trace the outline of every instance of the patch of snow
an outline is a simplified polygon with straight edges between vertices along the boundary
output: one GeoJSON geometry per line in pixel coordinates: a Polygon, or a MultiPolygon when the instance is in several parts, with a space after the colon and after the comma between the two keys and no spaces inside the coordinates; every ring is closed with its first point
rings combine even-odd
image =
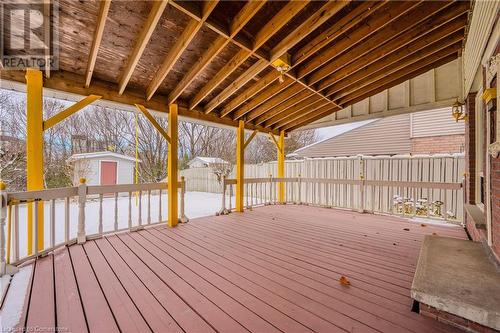
{"type": "Polygon", "coordinates": [[[2,308],[0,311],[0,332],[13,332],[21,317],[26,296],[32,272],[32,265],[31,265],[20,268],[19,272],[14,275],[2,308]]]}
{"type": "MultiPolygon", "coordinates": [[[[195,192],[186,192],[185,201],[185,213],[188,218],[193,218],[214,215],[221,209],[222,195],[217,193],[195,192]]],[[[160,198],[158,194],[150,195],[150,217],[152,223],[166,220],[168,211],[168,196],[164,191],[160,198]]],[[[98,230],[99,213],[100,207],[98,199],[87,199],[85,210],[86,235],[96,234],[98,230]]],[[[22,203],[19,207],[19,253],[21,258],[27,255],[27,205],[22,203]]],[[[102,208],[103,224],[103,232],[114,230],[115,216],[115,197],[104,196],[102,208]]],[[[64,220],[65,213],[64,208],[65,204],[62,199],[55,202],[55,245],[64,242],[65,229],[64,220]]],[[[125,196],[118,196],[117,209],[118,214],[117,219],[118,229],[128,228],[129,197],[125,196]]],[[[78,204],[75,197],[70,203],[70,212],[69,235],[70,239],[76,237],[78,216],[78,204]]],[[[50,247],[50,203],[46,201],[44,206],[45,236],[45,247],[50,247]]],[[[131,218],[132,226],[137,226],[139,222],[139,201],[134,194],[131,199],[131,218]]],[[[148,219],[148,198],[147,193],[143,193],[141,200],[141,216],[142,224],[146,224],[148,219]]],[[[234,196],[232,201],[234,206],[234,196]]]]}

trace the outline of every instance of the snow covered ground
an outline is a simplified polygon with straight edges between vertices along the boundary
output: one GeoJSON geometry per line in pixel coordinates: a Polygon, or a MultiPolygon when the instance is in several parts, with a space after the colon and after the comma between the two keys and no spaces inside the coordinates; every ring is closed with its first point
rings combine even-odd
{"type": "MultiPolygon", "coordinates": [[[[221,209],[221,194],[200,192],[186,192],[185,201],[185,213],[188,218],[193,218],[207,216],[212,216],[221,209]]],[[[99,209],[99,203],[97,199],[87,200],[85,212],[86,230],[87,235],[98,233],[99,209]]],[[[151,195],[151,223],[166,220],[168,211],[167,202],[167,194],[163,193],[160,200],[159,195],[151,195]],[[161,218],[158,217],[161,204],[161,218]]],[[[103,230],[104,232],[113,230],[115,218],[115,202],[114,197],[105,197],[103,200],[103,230]]],[[[19,209],[19,245],[20,257],[26,256],[27,251],[27,228],[26,205],[21,205],[19,209]]],[[[55,216],[55,244],[60,243],[64,241],[64,201],[56,201],[55,216]]],[[[128,228],[128,218],[129,200],[128,196],[120,196],[118,199],[118,229],[128,228]]],[[[70,205],[70,238],[76,237],[77,230],[78,210],[78,204],[75,198],[70,205]]],[[[45,246],[49,248],[50,240],[50,230],[49,226],[50,216],[50,206],[47,201],[44,206],[45,240],[45,246]]],[[[131,212],[132,226],[138,225],[139,207],[136,203],[136,199],[133,195],[132,200],[131,212]]],[[[141,211],[142,223],[146,225],[147,219],[147,204],[148,202],[147,195],[143,195],[141,199],[142,209],[141,211]]],[[[234,196],[233,199],[233,208],[234,206],[234,196]]]]}

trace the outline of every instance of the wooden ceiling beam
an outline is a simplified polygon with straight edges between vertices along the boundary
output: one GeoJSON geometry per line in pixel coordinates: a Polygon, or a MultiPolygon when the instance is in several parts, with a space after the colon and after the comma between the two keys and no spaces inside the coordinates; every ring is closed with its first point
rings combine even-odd
{"type": "MultiPolygon", "coordinates": [[[[124,109],[124,105],[129,106],[129,110],[135,110],[135,104],[141,104],[149,110],[165,115],[169,113],[169,105],[167,102],[167,96],[158,94],[148,101],[145,100],[144,91],[133,88],[128,88],[124,94],[119,94],[117,84],[95,78],[92,80],[92,84],[88,87],[84,87],[85,76],[61,70],[53,72],[50,78],[44,79],[44,89],[46,90],[82,96],[97,95],[102,96],[99,102],[111,107],[124,109]]],[[[214,114],[205,114],[200,107],[193,110],[189,110],[186,103],[179,101],[179,116],[200,122],[216,124],[223,126],[238,127],[238,121],[234,121],[229,118],[220,118],[214,114]]],[[[25,71],[3,71],[1,80],[18,82],[22,84],[26,84],[25,71]]],[[[273,131],[260,126],[256,126],[250,123],[245,123],[245,128],[249,130],[257,130],[264,133],[272,132],[278,136],[279,131],[273,131]]]]}
{"type": "Polygon", "coordinates": [[[119,94],[123,94],[124,91],[145,49],[167,5],[168,0],[164,0],[160,1],[152,1],[152,7],[139,35],[137,38],[135,46],[128,60],[127,66],[126,66],[119,83],[119,94]]]}
{"type": "Polygon", "coordinates": [[[295,81],[285,76],[284,82],[276,82],[271,86],[254,98],[252,99],[234,112],[233,120],[238,120],[243,117],[252,110],[257,107],[271,98],[276,94],[282,91],[292,85],[295,81]]]}
{"type": "Polygon", "coordinates": [[[308,124],[325,117],[336,111],[340,110],[341,109],[332,108],[331,106],[327,106],[322,108],[315,113],[311,113],[304,117],[296,120],[293,122],[287,125],[284,129],[285,131],[290,132],[298,129],[308,124]]]}
{"type": "Polygon", "coordinates": [[[329,19],[350,3],[350,0],[346,1],[329,1],[307,19],[297,28],[278,43],[270,52],[270,58],[271,62],[277,59],[293,47],[304,38],[319,27],[329,19]]]}
{"type": "MultiPolygon", "coordinates": [[[[338,2],[328,2],[311,16],[273,48],[270,53],[270,61],[272,62],[284,54],[289,49],[295,45],[309,34],[320,26],[339,11],[347,5],[350,1],[340,1],[338,2]]],[[[233,83],[217,96],[208,103],[205,107],[205,112],[209,113],[240,88],[242,85],[238,86],[233,83]]],[[[267,66],[263,66],[259,71],[252,71],[248,70],[235,81],[241,81],[245,84],[250,81],[248,76],[250,72],[255,72],[255,75],[267,66]]]]}
{"type": "Polygon", "coordinates": [[[238,95],[229,102],[224,106],[220,113],[220,117],[224,117],[226,116],[238,107],[261,91],[277,79],[279,78],[280,74],[276,71],[272,71],[265,75],[261,78],[254,84],[238,95]]]}
{"type": "Polygon", "coordinates": [[[301,48],[294,54],[292,56],[292,64],[294,67],[298,65],[332,42],[341,35],[349,30],[366,18],[379,8],[388,3],[388,1],[361,1],[359,4],[327,29],[321,33],[301,48]]]}
{"type": "MultiPolygon", "coordinates": [[[[380,8],[388,2],[386,1],[366,1],[357,6],[350,12],[338,21],[331,27],[297,52],[299,57],[292,55],[292,68],[306,59],[339,36],[353,27],[371,14],[376,10],[380,8]]],[[[257,82],[226,105],[220,112],[220,117],[225,117],[240,105],[276,80],[279,76],[278,72],[273,72],[266,75],[266,80],[257,82]]],[[[286,74],[313,93],[327,100],[324,96],[308,85],[303,80],[299,80],[291,71],[286,74]]],[[[278,54],[277,49],[274,54],[278,54]]]]}
{"type": "MultiPolygon", "coordinates": [[[[302,101],[307,98],[315,95],[308,90],[304,89],[299,93],[275,107],[269,110],[262,115],[254,119],[253,123],[260,125],[265,122],[272,119],[280,113],[296,105],[302,101]]],[[[318,96],[315,97],[319,98],[318,96]]]]}
{"type": "MultiPolygon", "coordinates": [[[[398,85],[410,79],[425,73],[430,70],[438,67],[448,63],[454,60],[458,57],[458,52],[456,52],[429,65],[421,68],[410,73],[399,77],[395,77],[394,80],[383,85],[373,85],[373,89],[369,90],[367,89],[364,94],[353,99],[349,101],[350,102],[343,107],[346,107],[352,105],[361,101],[371,96],[373,96],[385,90],[398,85]]],[[[326,110],[325,112],[317,114],[312,117],[308,117],[302,119],[292,126],[287,126],[286,131],[291,132],[299,129],[307,125],[323,118],[336,111],[337,110],[326,110]]]]}
{"type": "Polygon", "coordinates": [[[216,6],[219,0],[215,1],[209,1],[203,2],[203,12],[201,20],[190,18],[189,22],[171,49],[170,49],[163,62],[150,83],[146,91],[146,96],[148,100],[153,96],[175,64],[198,32],[203,26],[205,21],[216,6]]]}
{"type": "Polygon", "coordinates": [[[460,42],[464,39],[464,25],[459,30],[446,36],[442,39],[432,41],[431,38],[423,38],[418,42],[411,44],[406,48],[400,52],[395,52],[388,56],[382,61],[376,62],[370,66],[366,67],[359,71],[331,86],[326,92],[328,96],[338,93],[337,98],[344,96],[359,88],[361,85],[365,84],[365,80],[369,82],[371,77],[378,74],[386,75],[409,64],[422,60],[443,49],[460,42]]]}
{"type": "Polygon", "coordinates": [[[413,62],[409,61],[397,66],[396,70],[387,75],[387,71],[381,71],[384,73],[377,73],[363,81],[363,83],[358,85],[359,89],[351,90],[349,95],[344,95],[338,98],[338,103],[343,106],[350,105],[350,101],[360,96],[364,95],[366,91],[372,90],[374,86],[383,86],[393,81],[398,77],[405,76],[422,68],[426,68],[437,62],[441,59],[448,57],[448,56],[456,54],[461,47],[461,41],[437,52],[429,56],[418,61],[413,62]]]}
{"type": "Polygon", "coordinates": [[[204,108],[204,113],[209,113],[215,109],[219,105],[242,87],[253,79],[264,69],[268,66],[268,61],[260,59],[262,60],[259,60],[249,68],[220,93],[216,97],[211,100],[207,104],[204,108]]]}
{"type": "Polygon", "coordinates": [[[292,1],[288,3],[270,20],[255,35],[253,47],[251,51],[242,49],[203,87],[195,95],[191,100],[189,104],[191,109],[195,107],[216,88],[236,69],[252,55],[258,49],[296,15],[310,2],[308,1],[292,1]]]}
{"type": "Polygon", "coordinates": [[[296,104],[292,107],[288,108],[286,112],[284,112],[277,114],[273,117],[266,121],[263,126],[268,127],[275,127],[277,123],[283,122],[289,117],[294,117],[302,113],[306,109],[314,109],[315,106],[320,107],[324,105],[324,101],[317,96],[313,95],[308,97],[296,104]]]}
{"type": "Polygon", "coordinates": [[[450,8],[453,2],[444,2],[432,1],[434,2],[425,3],[408,12],[397,20],[386,26],[373,35],[367,40],[353,47],[348,52],[341,55],[328,63],[320,69],[309,75],[306,81],[312,85],[327,77],[336,71],[340,70],[351,63],[355,63],[360,59],[373,53],[378,49],[384,48],[388,54],[394,50],[384,46],[387,44],[392,44],[391,41],[397,41],[401,44],[425,34],[437,26],[445,23],[458,15],[462,14],[467,6],[465,2],[461,5],[450,8]],[[420,34],[414,33],[419,30],[420,34]],[[426,26],[426,30],[421,28],[426,26]],[[439,16],[443,16],[442,20],[439,16]]]}
{"type": "Polygon", "coordinates": [[[440,59],[429,65],[416,70],[408,74],[402,76],[392,75],[393,80],[387,83],[381,85],[375,84],[370,86],[366,88],[364,94],[355,98],[351,99],[345,107],[352,105],[361,101],[368,97],[373,96],[385,90],[395,86],[413,78],[420,75],[425,73],[432,69],[437,68],[450,62],[458,58],[459,51],[457,52],[440,59]]]}
{"type": "Polygon", "coordinates": [[[331,112],[335,110],[340,110],[340,108],[327,104],[323,104],[321,101],[316,103],[305,111],[302,111],[293,116],[287,117],[284,121],[277,124],[273,127],[277,130],[283,130],[287,131],[293,127],[304,119],[309,119],[313,117],[318,114],[321,114],[325,112],[331,112]]]}
{"type": "Polygon", "coordinates": [[[100,0],[99,11],[98,13],[96,27],[94,33],[91,47],[88,60],[87,65],[85,80],[85,87],[89,87],[94,69],[99,49],[102,39],[106,21],[111,3],[111,0],[100,0]]]}
{"type": "Polygon", "coordinates": [[[296,83],[294,83],[289,87],[285,90],[275,95],[247,114],[246,115],[246,120],[251,122],[258,117],[262,115],[267,111],[277,106],[281,103],[293,97],[300,92],[305,90],[304,87],[296,83]]]}
{"type": "Polygon", "coordinates": [[[375,33],[420,4],[420,2],[406,1],[396,1],[384,6],[372,16],[369,16],[366,22],[360,26],[350,34],[345,34],[344,37],[339,39],[328,48],[324,49],[313,58],[300,66],[297,70],[297,77],[302,78],[316,70],[334,58],[345,52],[358,43],[362,42],[375,33]]]}
{"type": "MultiPolygon", "coordinates": [[[[429,19],[424,23],[417,26],[406,34],[390,41],[365,54],[354,62],[342,68],[335,71],[316,85],[316,88],[320,91],[339,81],[376,62],[380,59],[384,59],[392,54],[399,52],[405,52],[400,50],[406,47],[406,52],[416,49],[427,43],[432,43],[458,30],[466,24],[466,16],[468,15],[463,13],[457,17],[453,13],[453,8],[437,18],[434,17],[429,19]]],[[[344,61],[350,61],[347,59],[348,53],[334,60],[335,63],[341,63],[344,61]]]]}
{"type": "Polygon", "coordinates": [[[247,3],[233,19],[229,26],[229,36],[225,36],[219,35],[209,48],[183,78],[172,91],[169,95],[169,103],[174,102],[194,80],[213,60],[241,30],[245,25],[262,7],[266,2],[262,0],[252,0],[247,3]]]}

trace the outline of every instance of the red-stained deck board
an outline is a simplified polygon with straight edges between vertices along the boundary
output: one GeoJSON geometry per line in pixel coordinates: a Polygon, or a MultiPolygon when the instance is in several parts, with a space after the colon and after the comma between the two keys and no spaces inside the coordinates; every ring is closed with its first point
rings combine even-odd
{"type": "MultiPolygon", "coordinates": [[[[239,293],[235,295],[231,293],[232,287],[227,281],[220,281],[219,288],[210,283],[212,281],[209,270],[197,274],[182,263],[177,261],[170,256],[168,252],[163,252],[154,241],[150,242],[147,238],[143,238],[136,233],[129,236],[142,245],[149,253],[157,258],[166,266],[171,268],[176,271],[178,275],[205,296],[215,302],[221,309],[248,329],[252,331],[279,332],[279,330],[267,322],[262,320],[259,316],[234,299],[244,301],[245,294],[239,293]],[[221,290],[225,290],[228,294],[223,293],[221,290]]],[[[305,329],[305,327],[300,327],[292,320],[279,322],[279,316],[276,316],[276,321],[286,329],[290,330],[305,329]]],[[[125,243],[129,242],[124,239],[125,243]]]]}
{"type": "MultiPolygon", "coordinates": [[[[271,285],[273,290],[280,290],[280,286],[285,286],[301,295],[312,299],[331,309],[337,310],[347,316],[357,319],[363,318],[365,322],[375,329],[386,331],[397,332],[401,329],[398,327],[393,327],[391,323],[399,323],[406,328],[414,328],[418,330],[425,328],[425,325],[421,325],[419,321],[420,317],[412,313],[407,313],[408,305],[405,312],[407,316],[397,312],[391,305],[386,305],[385,309],[380,306],[374,306],[375,300],[369,302],[359,297],[355,297],[341,289],[336,289],[316,284],[316,289],[310,287],[315,281],[307,280],[302,280],[300,284],[289,276],[294,272],[282,272],[282,274],[277,274],[272,271],[267,264],[256,265],[240,257],[232,256],[235,251],[236,243],[231,247],[222,249],[225,258],[232,259],[237,263],[244,266],[262,276],[268,278],[261,283],[264,285],[271,285]]],[[[296,297],[297,304],[302,304],[305,302],[296,297]]]]}
{"type": "Polygon", "coordinates": [[[151,332],[151,330],[134,303],[130,298],[118,279],[114,274],[99,250],[95,242],[87,242],[84,246],[85,252],[94,270],[96,276],[99,282],[110,307],[122,332],[151,332]]]}
{"type": "Polygon", "coordinates": [[[84,332],[88,330],[78,288],[69,253],[67,247],[54,252],[54,264],[55,292],[57,323],[58,327],[69,332],[84,332]]]}
{"type": "Polygon", "coordinates": [[[105,257],[108,263],[126,290],[131,299],[136,305],[153,331],[158,332],[165,331],[178,333],[183,331],[154,295],[143,283],[126,264],[106,239],[98,239],[95,242],[105,257]]]}
{"type": "Polygon", "coordinates": [[[91,265],[81,245],[74,245],[69,247],[69,251],[72,259],[74,270],[84,309],[89,329],[92,332],[119,332],[119,329],[106,299],[100,287],[91,265]]]}
{"type": "Polygon", "coordinates": [[[277,205],[259,208],[243,213],[234,213],[226,216],[199,218],[173,229],[161,226],[135,232],[113,235],[60,249],[36,261],[20,327],[61,327],[73,332],[137,332],[279,332],[460,332],[455,328],[411,312],[410,287],[424,236],[431,234],[466,239],[463,228],[412,222],[400,218],[305,206],[277,205]],[[345,276],[352,282],[350,287],[339,285],[338,278],[345,276]]]}
{"type": "Polygon", "coordinates": [[[26,323],[27,327],[51,328],[56,326],[55,307],[54,293],[53,256],[49,255],[38,260],[35,267],[36,269],[34,273],[30,300],[26,323]]]}

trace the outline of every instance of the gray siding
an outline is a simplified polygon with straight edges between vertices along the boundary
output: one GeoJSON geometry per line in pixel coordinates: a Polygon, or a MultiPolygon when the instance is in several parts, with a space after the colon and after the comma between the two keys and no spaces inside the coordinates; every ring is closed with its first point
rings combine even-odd
{"type": "Polygon", "coordinates": [[[380,119],[368,124],[345,133],[319,143],[310,146],[296,152],[301,157],[320,157],[351,156],[360,154],[367,155],[383,155],[406,154],[410,153],[411,149],[410,134],[410,123],[409,119],[410,115],[404,114],[380,119]]]}
{"type": "Polygon", "coordinates": [[[456,122],[451,115],[451,108],[444,109],[419,112],[410,115],[411,119],[411,138],[447,135],[465,134],[464,121],[456,122]]]}

